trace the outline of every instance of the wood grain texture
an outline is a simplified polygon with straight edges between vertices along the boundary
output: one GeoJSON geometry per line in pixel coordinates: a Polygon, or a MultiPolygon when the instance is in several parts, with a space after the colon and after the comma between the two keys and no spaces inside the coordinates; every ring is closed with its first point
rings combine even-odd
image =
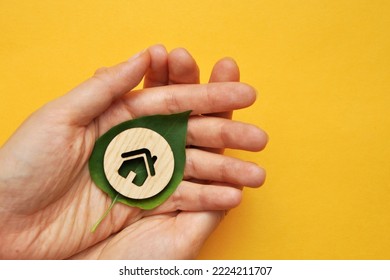
{"type": "Polygon", "coordinates": [[[112,187],[117,191],[124,196],[135,199],[143,199],[151,197],[157,194],[163,190],[169,182],[173,174],[174,168],[174,160],[173,153],[170,146],[164,138],[158,133],[146,128],[132,128],[122,132],[115,137],[107,147],[104,157],[104,168],[106,176],[112,187]],[[147,177],[141,186],[134,184],[133,180],[137,174],[131,170],[126,179],[117,172],[126,160],[136,159],[137,158],[143,158],[147,173],[147,177]],[[150,161],[150,157],[157,157],[154,163],[150,161]],[[150,152],[149,157],[147,153],[142,153],[145,149],[150,152]],[[129,152],[136,151],[135,155],[129,152]],[[125,154],[129,154],[128,158],[125,154]]]}

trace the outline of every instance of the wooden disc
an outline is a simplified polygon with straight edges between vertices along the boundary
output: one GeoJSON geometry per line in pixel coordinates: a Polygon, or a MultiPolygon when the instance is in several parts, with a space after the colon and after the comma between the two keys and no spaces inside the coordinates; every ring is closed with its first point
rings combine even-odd
{"type": "Polygon", "coordinates": [[[134,199],[143,199],[151,197],[162,191],[168,184],[173,174],[174,168],[174,157],[170,146],[166,140],[159,134],[152,130],[144,128],[131,128],[120,133],[112,140],[105,151],[104,160],[104,170],[108,181],[114,189],[124,196],[134,199]],[[125,164],[135,160],[139,168],[126,172],[129,174],[120,174],[120,171],[125,164]],[[144,170],[143,177],[141,184],[134,183],[135,177],[140,175],[137,170],[144,170]]]}

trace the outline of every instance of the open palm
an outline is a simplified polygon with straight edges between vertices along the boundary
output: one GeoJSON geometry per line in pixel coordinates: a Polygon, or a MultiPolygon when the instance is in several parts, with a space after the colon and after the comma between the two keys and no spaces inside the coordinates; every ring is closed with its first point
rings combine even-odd
{"type": "MultiPolygon", "coordinates": [[[[0,150],[0,202],[1,219],[3,226],[0,230],[0,255],[4,258],[111,258],[189,258],[194,257],[203,243],[223,216],[223,211],[235,206],[240,202],[241,193],[238,185],[256,186],[261,184],[264,178],[263,170],[251,163],[217,154],[202,148],[235,148],[259,151],[265,144],[266,138],[262,131],[250,125],[239,123],[210,114],[228,111],[248,106],[254,102],[255,94],[253,88],[240,83],[219,83],[204,85],[187,84],[175,85],[173,83],[196,83],[198,78],[194,72],[183,73],[176,79],[174,71],[159,70],[161,65],[171,65],[157,60],[163,56],[156,56],[155,49],[151,49],[114,67],[99,69],[95,75],[64,96],[46,105],[34,114],[23,124],[0,150]],[[88,170],[87,163],[96,139],[114,125],[123,121],[147,115],[175,113],[193,109],[189,124],[187,142],[188,146],[184,180],[173,195],[164,204],[153,210],[145,211],[120,204],[116,205],[95,233],[90,233],[90,227],[109,206],[111,200],[92,183],[88,170]],[[146,73],[145,90],[131,91],[142,79],[146,73]]],[[[173,69],[181,69],[176,65],[172,61],[173,69]]]]}

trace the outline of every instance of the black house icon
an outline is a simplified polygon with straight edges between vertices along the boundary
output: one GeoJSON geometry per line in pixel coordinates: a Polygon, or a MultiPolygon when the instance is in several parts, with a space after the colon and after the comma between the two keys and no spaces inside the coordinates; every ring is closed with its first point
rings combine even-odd
{"type": "Polygon", "coordinates": [[[118,174],[124,178],[128,178],[130,174],[133,178],[132,183],[140,187],[142,186],[148,177],[155,175],[155,170],[154,165],[157,159],[157,156],[152,156],[150,151],[145,148],[132,151],[121,154],[121,156],[124,160],[118,170],[118,174]]]}

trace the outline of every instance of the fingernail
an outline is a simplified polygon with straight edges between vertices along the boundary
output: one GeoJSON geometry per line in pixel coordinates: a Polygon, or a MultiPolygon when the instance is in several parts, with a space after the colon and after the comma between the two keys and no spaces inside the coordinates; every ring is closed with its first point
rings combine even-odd
{"type": "Polygon", "coordinates": [[[144,54],[146,50],[142,50],[142,51],[134,55],[129,59],[128,60],[128,61],[132,61],[135,60],[141,56],[142,56],[143,52],[144,54]]]}

